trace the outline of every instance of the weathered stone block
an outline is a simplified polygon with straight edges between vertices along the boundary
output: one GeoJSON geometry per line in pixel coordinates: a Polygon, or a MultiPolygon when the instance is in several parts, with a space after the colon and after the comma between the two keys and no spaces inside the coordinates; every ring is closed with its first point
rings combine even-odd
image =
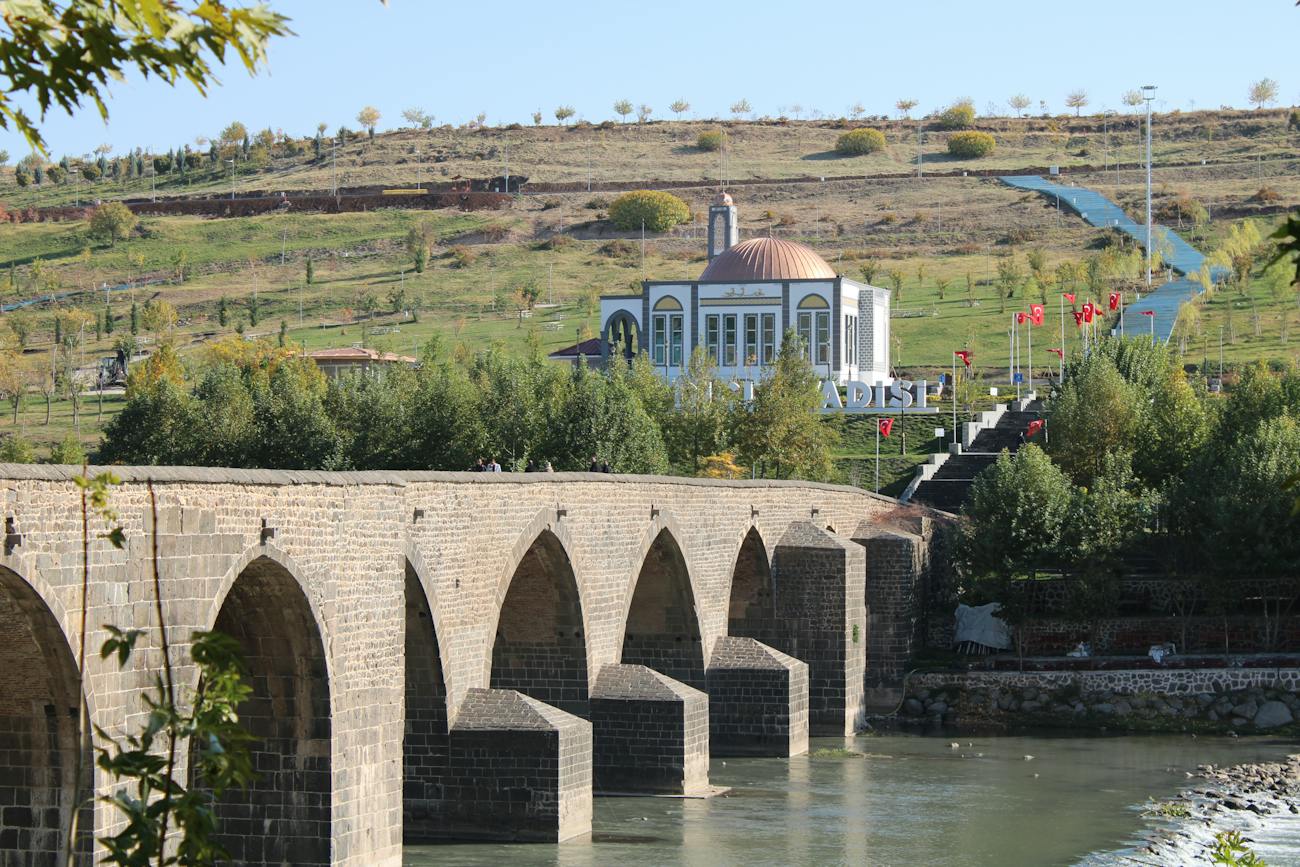
{"type": "Polygon", "coordinates": [[[714,755],[759,755],[790,756],[805,753],[808,748],[809,722],[809,696],[808,665],[752,639],[725,636],[715,642],[707,672],[711,748],[714,755]]]}
{"type": "Polygon", "coordinates": [[[590,699],[593,740],[593,768],[595,788],[599,792],[644,792],[686,795],[701,794],[708,789],[709,737],[709,702],[706,694],[642,665],[605,665],[598,674],[590,699]]]}
{"type": "Polygon", "coordinates": [[[557,842],[591,832],[592,810],[592,724],[512,690],[469,689],[450,733],[448,770],[445,791],[446,835],[462,839],[557,842]]]}

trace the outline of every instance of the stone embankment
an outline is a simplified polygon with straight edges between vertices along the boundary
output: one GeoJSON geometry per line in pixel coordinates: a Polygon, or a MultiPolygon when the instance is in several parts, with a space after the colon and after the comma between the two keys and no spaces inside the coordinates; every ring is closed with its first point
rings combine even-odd
{"type": "Polygon", "coordinates": [[[1275,731],[1296,726],[1300,713],[1300,669],[1219,669],[1215,670],[1146,670],[1090,672],[963,673],[929,673],[910,677],[898,717],[905,723],[1008,727],[1024,725],[1163,731],[1275,731]]]}
{"type": "Polygon", "coordinates": [[[1198,783],[1182,791],[1178,798],[1152,805],[1147,815],[1174,818],[1175,822],[1150,831],[1140,849],[1142,863],[1176,864],[1209,863],[1217,835],[1225,831],[1238,830],[1249,845],[1254,834],[1272,824],[1300,815],[1300,755],[1292,754],[1284,762],[1247,764],[1223,768],[1203,764],[1197,770],[1198,783]]]}

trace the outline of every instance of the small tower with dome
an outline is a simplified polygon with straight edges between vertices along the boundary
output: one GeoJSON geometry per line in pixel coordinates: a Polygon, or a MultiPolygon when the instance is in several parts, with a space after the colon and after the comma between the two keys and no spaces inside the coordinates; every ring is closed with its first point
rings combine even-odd
{"type": "Polygon", "coordinates": [[[708,259],[711,263],[715,258],[737,244],[739,240],[739,231],[736,208],[730,195],[724,191],[719,191],[709,209],[708,240],[708,259]]]}

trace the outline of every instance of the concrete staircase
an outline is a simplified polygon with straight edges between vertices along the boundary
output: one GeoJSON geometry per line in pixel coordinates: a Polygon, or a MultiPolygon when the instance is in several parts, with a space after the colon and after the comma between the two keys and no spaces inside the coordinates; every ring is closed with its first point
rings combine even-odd
{"type": "Polygon", "coordinates": [[[1022,442],[1021,437],[1032,420],[1041,417],[1041,404],[1033,393],[1009,405],[998,404],[992,412],[982,413],[976,422],[965,425],[962,434],[963,442],[950,444],[948,453],[935,454],[917,470],[916,476],[900,498],[904,502],[914,502],[957,514],[962,510],[975,477],[994,463],[1002,450],[1016,451],[1022,442]]]}

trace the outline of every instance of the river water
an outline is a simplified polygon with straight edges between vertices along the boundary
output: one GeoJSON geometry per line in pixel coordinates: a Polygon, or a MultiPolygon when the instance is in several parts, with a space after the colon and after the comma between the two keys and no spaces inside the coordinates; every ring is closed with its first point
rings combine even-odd
{"type": "MultiPolygon", "coordinates": [[[[866,755],[859,758],[802,756],[790,759],[713,759],[710,782],[732,789],[728,794],[705,800],[642,798],[596,798],[592,836],[557,845],[453,844],[405,847],[405,865],[562,865],[566,867],[650,865],[951,865],[955,867],[1008,867],[1019,865],[1134,864],[1121,853],[1147,825],[1139,814],[1148,797],[1167,798],[1189,784],[1186,773],[1202,763],[1229,764],[1278,759],[1300,750],[1300,743],[1291,739],[1199,737],[1184,735],[1109,736],[1007,735],[984,737],[889,734],[848,739],[813,739],[812,750],[844,747],[866,755]]],[[[1294,838],[1274,841],[1290,850],[1283,861],[1274,847],[1269,865],[1300,863],[1294,838]]]]}

